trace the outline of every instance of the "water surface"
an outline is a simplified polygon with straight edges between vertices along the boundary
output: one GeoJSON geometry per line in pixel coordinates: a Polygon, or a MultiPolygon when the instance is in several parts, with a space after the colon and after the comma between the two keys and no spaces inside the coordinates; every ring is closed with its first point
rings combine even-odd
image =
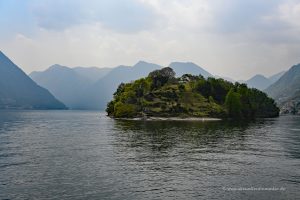
{"type": "Polygon", "coordinates": [[[275,119],[258,120],[254,122],[180,122],[161,121],[153,122],[131,121],[117,121],[106,117],[105,113],[78,111],[4,111],[0,110],[0,199],[126,199],[130,200],[139,199],[297,199],[300,195],[299,189],[300,183],[300,116],[285,116],[275,119]],[[235,188],[281,188],[276,191],[231,191],[235,188]]]}

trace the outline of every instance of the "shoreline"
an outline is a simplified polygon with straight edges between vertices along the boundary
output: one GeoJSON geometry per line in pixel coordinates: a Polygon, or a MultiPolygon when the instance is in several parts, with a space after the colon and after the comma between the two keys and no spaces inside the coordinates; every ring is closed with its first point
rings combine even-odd
{"type": "Polygon", "coordinates": [[[137,121],[204,121],[219,121],[223,120],[221,118],[217,118],[203,117],[202,118],[192,117],[183,118],[177,117],[149,117],[145,118],[141,117],[136,117],[138,118],[112,118],[115,119],[120,120],[137,121]]]}

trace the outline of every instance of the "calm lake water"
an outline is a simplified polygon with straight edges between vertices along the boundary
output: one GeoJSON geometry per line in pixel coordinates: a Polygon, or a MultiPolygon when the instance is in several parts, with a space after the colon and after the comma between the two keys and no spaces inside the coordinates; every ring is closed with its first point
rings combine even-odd
{"type": "Polygon", "coordinates": [[[222,122],[166,122],[117,121],[106,117],[105,113],[78,111],[0,111],[0,199],[121,199],[136,200],[143,199],[296,199],[300,197],[300,116],[285,116],[275,119],[260,120],[246,123],[222,122]]]}

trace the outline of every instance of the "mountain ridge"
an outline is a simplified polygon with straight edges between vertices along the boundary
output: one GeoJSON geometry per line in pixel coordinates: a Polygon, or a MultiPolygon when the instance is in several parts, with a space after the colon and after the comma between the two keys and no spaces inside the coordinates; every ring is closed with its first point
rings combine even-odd
{"type": "MultiPolygon", "coordinates": [[[[75,85],[79,83],[68,84],[76,87],[82,91],[74,92],[79,94],[77,95],[73,95],[71,99],[76,99],[77,103],[71,105],[69,102],[65,102],[65,99],[61,98],[61,95],[56,93],[50,86],[43,83],[35,77],[34,72],[30,74],[32,78],[41,85],[47,88],[56,96],[70,107],[74,109],[99,109],[103,110],[105,108],[106,104],[112,97],[115,90],[121,82],[129,82],[148,75],[148,73],[154,70],[163,68],[162,66],[157,64],[141,60],[132,66],[120,65],[116,67],[109,69],[102,74],[100,72],[98,69],[103,69],[101,68],[96,69],[96,72],[92,72],[95,77],[101,77],[87,80],[83,79],[86,83],[84,88],[75,85]],[[97,75],[97,71],[100,73],[97,75]]],[[[205,78],[209,77],[224,78],[219,76],[215,76],[210,73],[206,70],[198,65],[192,62],[183,62],[178,61],[174,62],[171,62],[168,66],[172,68],[176,73],[176,76],[181,76],[185,74],[199,75],[200,74],[205,78]]],[[[268,79],[277,80],[282,74],[282,72],[270,76],[269,78],[259,74],[254,76],[246,82],[249,86],[261,90],[265,89],[269,85],[271,85],[271,80],[268,79]]],[[[78,67],[82,70],[90,71],[89,68],[78,67]]],[[[72,68],[66,67],[70,70],[76,71],[77,68],[72,68]]],[[[235,81],[232,79],[226,78],[224,79],[229,80],[234,83],[235,81]]],[[[77,74],[83,77],[84,75],[77,71],[77,74]]],[[[52,82],[55,82],[54,76],[52,82]]],[[[62,86],[67,83],[63,83],[62,85],[62,86]]]]}
{"type": "Polygon", "coordinates": [[[265,89],[270,85],[272,84],[271,80],[270,80],[263,75],[259,74],[257,74],[245,82],[249,87],[256,88],[260,90],[264,90],[265,89]]]}
{"type": "Polygon", "coordinates": [[[293,65],[280,79],[270,86],[265,90],[270,96],[276,99],[280,98],[284,98],[296,92],[295,88],[298,89],[300,88],[300,64],[296,64],[298,65],[293,65]]]}
{"type": "Polygon", "coordinates": [[[0,108],[3,109],[68,109],[65,105],[59,101],[46,89],[38,85],[15,64],[0,50],[0,108]]]}
{"type": "Polygon", "coordinates": [[[258,89],[262,91],[264,90],[277,81],[285,72],[286,71],[282,71],[280,72],[275,74],[268,77],[261,74],[257,74],[253,76],[249,79],[245,81],[237,81],[241,83],[245,83],[250,87],[252,87],[258,89]]]}
{"type": "MultiPolygon", "coordinates": [[[[47,72],[59,69],[63,71],[77,71],[78,75],[82,77],[82,73],[78,72],[78,68],[72,68],[63,66],[56,64],[41,72],[33,72],[30,74],[31,78],[44,87],[48,88],[59,99],[67,104],[71,109],[103,109],[106,107],[106,103],[112,98],[113,93],[120,83],[124,82],[128,82],[148,75],[152,71],[163,67],[160,65],[140,60],[132,66],[120,65],[110,69],[97,80],[85,80],[87,86],[80,90],[79,84],[71,81],[65,83],[56,79],[61,76],[63,72],[50,76],[47,72]],[[68,85],[77,88],[77,92],[73,92],[73,94],[67,99],[61,95],[67,95],[71,92],[64,92],[63,89],[67,87],[63,85],[68,85]],[[76,99],[76,103],[70,103],[70,101],[76,99]],[[57,90],[62,90],[59,94],[57,90]]],[[[188,73],[189,74],[197,75],[201,74],[205,77],[212,76],[211,74],[199,66],[191,62],[172,62],[170,64],[179,75],[188,73]]],[[[74,73],[72,78],[76,80],[74,73]]],[[[67,74],[63,79],[67,79],[67,74]]],[[[83,69],[88,71],[90,69],[83,69]]],[[[82,80],[77,82],[83,82],[82,80]]],[[[73,90],[72,88],[67,90],[73,90]]]]}
{"type": "Polygon", "coordinates": [[[183,62],[175,61],[177,62],[172,62],[167,66],[174,70],[176,74],[176,76],[181,76],[184,74],[188,74],[197,75],[201,74],[202,76],[206,78],[208,77],[212,77],[214,76],[207,71],[198,65],[192,62],[183,62]]]}
{"type": "Polygon", "coordinates": [[[298,65],[294,65],[286,72],[274,83],[265,90],[266,93],[271,97],[275,99],[281,109],[281,113],[285,113],[300,114],[300,64],[296,64],[298,65]]]}

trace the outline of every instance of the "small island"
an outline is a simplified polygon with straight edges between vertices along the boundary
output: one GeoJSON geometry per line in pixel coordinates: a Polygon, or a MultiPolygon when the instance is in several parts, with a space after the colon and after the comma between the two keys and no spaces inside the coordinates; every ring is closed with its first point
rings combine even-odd
{"type": "Polygon", "coordinates": [[[177,78],[172,68],[167,67],[151,72],[148,76],[129,83],[121,83],[114,94],[113,100],[108,103],[106,111],[108,115],[113,118],[134,119],[190,119],[197,120],[210,119],[214,120],[227,118],[242,119],[264,118],[277,117],[279,114],[279,109],[276,105],[273,99],[270,98],[263,92],[253,88],[248,88],[246,84],[235,83],[235,84],[220,78],[218,79],[211,77],[205,79],[202,75],[197,76],[186,74],[177,78]]]}

